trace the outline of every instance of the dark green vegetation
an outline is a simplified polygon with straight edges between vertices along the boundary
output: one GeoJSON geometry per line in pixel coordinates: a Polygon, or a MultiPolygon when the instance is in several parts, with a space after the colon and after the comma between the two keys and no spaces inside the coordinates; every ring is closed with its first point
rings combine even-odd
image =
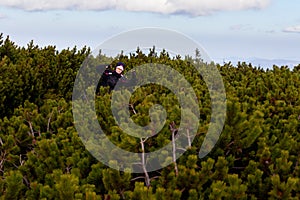
{"type": "MultiPolygon", "coordinates": [[[[119,59],[127,64],[127,70],[137,65],[149,62],[164,63],[176,69],[191,83],[200,102],[200,127],[191,148],[172,165],[158,171],[150,172],[148,181],[145,174],[134,174],[116,171],[104,165],[91,156],[82,143],[74,127],[71,106],[73,84],[78,70],[90,51],[87,47],[80,50],[75,48],[58,51],[52,46],[41,48],[30,42],[26,48],[19,47],[7,38],[0,41],[0,199],[7,199],[173,199],[300,199],[300,193],[300,65],[291,70],[286,67],[274,67],[268,71],[243,63],[234,66],[227,64],[218,67],[223,78],[227,97],[227,116],[225,125],[218,143],[210,154],[202,159],[198,159],[198,152],[210,122],[210,96],[201,76],[193,70],[189,59],[170,58],[166,52],[145,54],[138,50],[129,57],[121,55],[119,59]]],[[[174,121],[177,127],[179,109],[177,100],[168,89],[155,85],[149,85],[136,91],[131,99],[133,108],[138,113],[132,115],[135,122],[145,125],[150,120],[147,111],[152,104],[167,102],[166,110],[173,114],[168,115],[167,125],[158,136],[145,142],[146,151],[163,146],[171,140],[171,130],[168,125],[174,121]]],[[[99,112],[98,119],[109,138],[123,148],[138,152],[142,151],[139,140],[128,136],[116,127],[109,109],[110,94],[105,92],[107,88],[102,88],[95,102],[99,112]]]]}

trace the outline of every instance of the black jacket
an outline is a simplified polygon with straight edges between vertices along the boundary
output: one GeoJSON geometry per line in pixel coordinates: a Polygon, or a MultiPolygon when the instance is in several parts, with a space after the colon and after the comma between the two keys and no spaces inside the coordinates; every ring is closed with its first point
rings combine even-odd
{"type": "Polygon", "coordinates": [[[114,70],[106,69],[103,73],[100,80],[100,86],[106,87],[109,86],[111,91],[112,90],[113,90],[118,81],[122,76],[123,75],[119,74],[114,70]]]}

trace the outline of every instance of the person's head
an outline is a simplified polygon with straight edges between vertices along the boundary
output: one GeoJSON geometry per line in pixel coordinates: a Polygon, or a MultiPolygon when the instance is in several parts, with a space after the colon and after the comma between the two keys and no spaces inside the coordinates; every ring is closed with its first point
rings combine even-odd
{"type": "Polygon", "coordinates": [[[118,62],[116,66],[116,71],[119,75],[120,74],[123,72],[125,65],[124,63],[120,62],[118,62]]]}

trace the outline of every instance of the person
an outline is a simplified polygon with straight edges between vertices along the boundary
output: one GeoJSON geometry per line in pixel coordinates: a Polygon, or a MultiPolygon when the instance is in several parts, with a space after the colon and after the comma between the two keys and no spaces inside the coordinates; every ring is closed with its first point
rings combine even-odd
{"type": "MultiPolygon", "coordinates": [[[[121,78],[123,84],[124,83],[129,83],[130,80],[126,79],[123,74],[123,72],[125,68],[125,64],[122,62],[118,62],[116,65],[116,66],[115,70],[109,69],[107,66],[107,68],[102,74],[100,81],[100,86],[106,87],[108,86],[111,92],[114,89],[117,83],[121,78]]],[[[134,72],[134,76],[132,81],[135,81],[135,74],[134,72]]]]}

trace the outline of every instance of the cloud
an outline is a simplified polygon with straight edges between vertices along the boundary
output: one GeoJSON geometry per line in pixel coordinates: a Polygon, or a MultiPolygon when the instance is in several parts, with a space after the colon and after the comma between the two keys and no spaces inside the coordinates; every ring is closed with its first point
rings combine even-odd
{"type": "Polygon", "coordinates": [[[46,10],[115,10],[136,11],[151,12],[165,14],[186,14],[195,16],[208,15],[220,11],[229,11],[253,9],[262,9],[266,7],[270,4],[271,0],[25,0],[1,0],[0,6],[4,6],[16,8],[25,10],[29,11],[46,10]]]}
{"type": "Polygon", "coordinates": [[[296,33],[300,33],[300,25],[296,25],[298,26],[291,26],[284,29],[283,28],[283,32],[289,32],[296,33]]]}
{"type": "Polygon", "coordinates": [[[229,27],[231,29],[229,30],[238,31],[246,31],[253,30],[253,27],[251,25],[247,24],[235,24],[237,25],[233,25],[229,27]]]}

